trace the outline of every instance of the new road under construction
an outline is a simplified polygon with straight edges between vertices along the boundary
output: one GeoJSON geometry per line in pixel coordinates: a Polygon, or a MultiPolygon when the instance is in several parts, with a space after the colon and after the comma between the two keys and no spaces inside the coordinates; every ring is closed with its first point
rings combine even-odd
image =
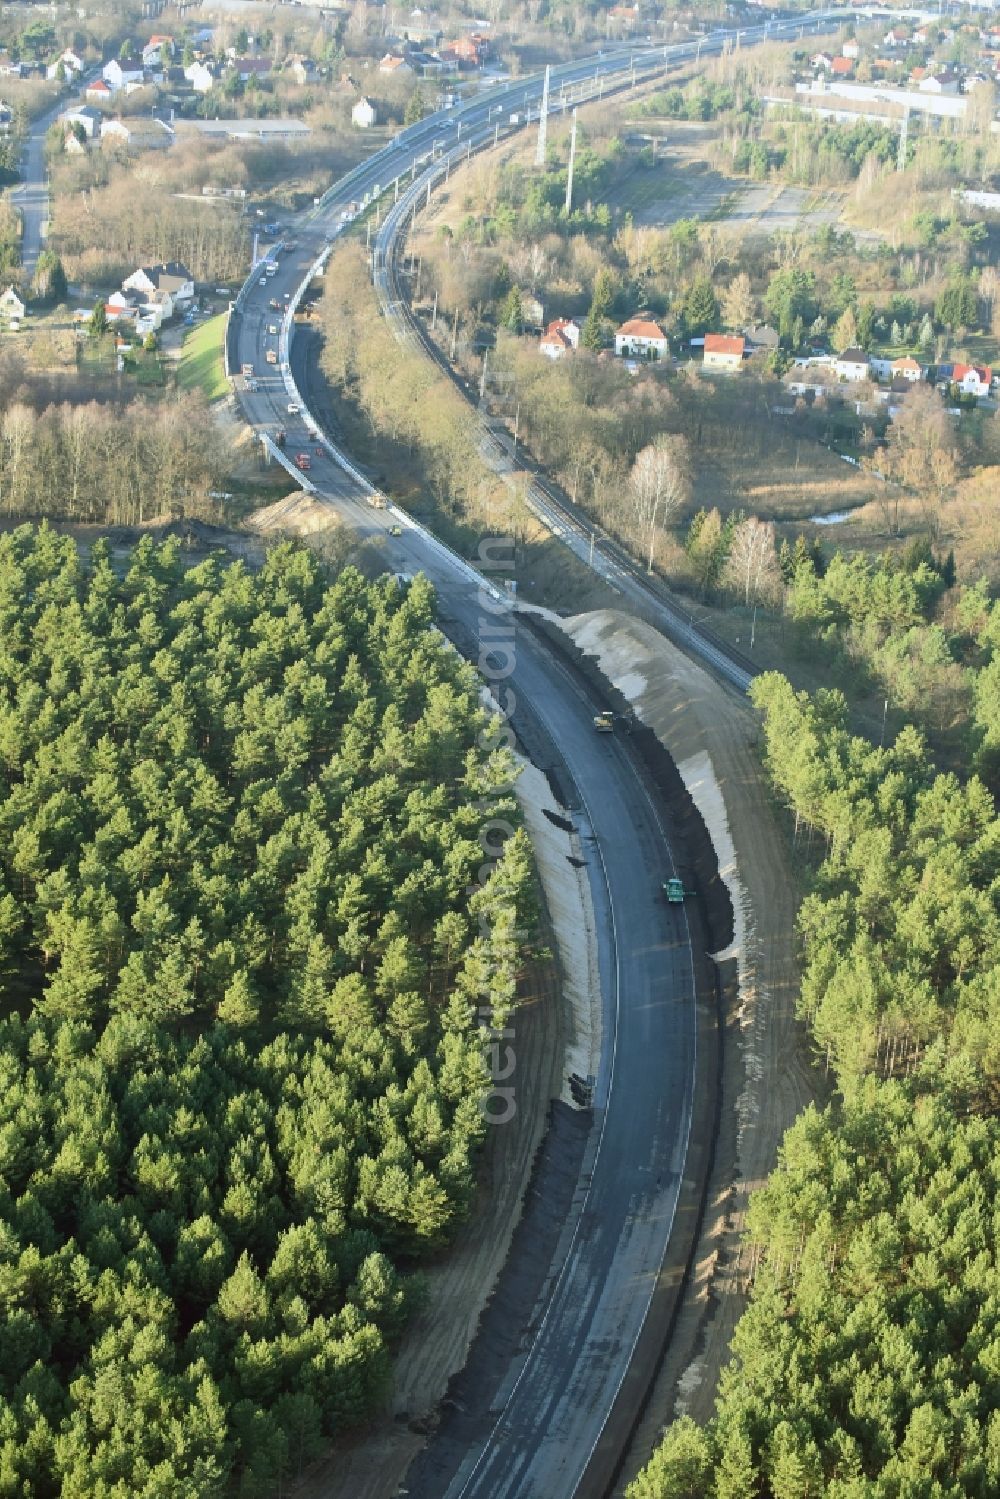
{"type": "MultiPolygon", "coordinates": [[[[832,15],[821,13],[666,48],[618,50],[497,88],[411,127],[336,185],[295,226],[295,247],[273,257],[270,275],[255,268],[236,301],[227,335],[227,367],[245,417],[270,455],[306,493],[361,537],[375,540],[393,572],[428,575],[439,593],[442,628],[480,669],[525,753],[548,773],[586,852],[586,875],[596,920],[603,1039],[599,1061],[570,1126],[556,1116],[535,1168],[534,1188],[505,1270],[442,1420],[407,1475],[404,1491],[431,1499],[564,1499],[608,1493],[663,1355],[698,1234],[717,1130],[721,988],[727,975],[708,955],[730,947],[734,915],[706,823],[668,754],[599,671],[556,627],[516,605],[504,545],[486,540],[474,562],[459,556],[380,493],[323,430],[309,406],[310,374],[295,334],[295,310],[358,206],[388,205],[373,240],[372,273],[384,311],[402,339],[426,341],[408,306],[399,273],[406,228],[454,163],[538,119],[544,93],[549,108],[569,109],[714,50],[823,29],[832,15]],[[277,335],[270,334],[275,300],[283,309],[277,335]],[[518,1257],[530,1242],[532,1262],[527,1272],[518,1257]]],[[[728,691],[744,693],[753,673],[749,663],[703,630],[539,473],[533,473],[528,502],[546,526],[613,588],[632,611],[713,673],[728,691]]],[[[508,440],[470,411],[481,448],[502,472],[513,465],[508,440]]]]}

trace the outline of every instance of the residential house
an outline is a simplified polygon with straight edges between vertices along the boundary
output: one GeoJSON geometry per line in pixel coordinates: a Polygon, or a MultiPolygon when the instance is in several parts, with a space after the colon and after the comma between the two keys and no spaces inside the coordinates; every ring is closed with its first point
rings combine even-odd
{"type": "Polygon", "coordinates": [[[173,56],[176,49],[174,37],[169,34],[153,34],[150,38],[147,46],[161,49],[166,48],[169,54],[173,56]]]}
{"type": "Polygon", "coordinates": [[[666,357],[669,352],[669,343],[665,333],[658,323],[650,319],[639,317],[628,320],[615,331],[615,354],[620,357],[644,357],[650,359],[658,359],[666,357]]]}
{"type": "Polygon", "coordinates": [[[705,335],[703,363],[705,369],[726,372],[735,372],[741,369],[746,348],[746,342],[744,336],[709,333],[705,335]]]}
{"type": "Polygon", "coordinates": [[[352,123],[359,128],[369,128],[377,124],[377,112],[373,104],[368,98],[364,96],[357,101],[352,110],[351,115],[352,123]]]}
{"type": "Polygon", "coordinates": [[[7,321],[20,321],[25,317],[26,309],[25,303],[19,296],[13,285],[9,285],[7,289],[0,296],[0,319],[7,321]]]}
{"type": "Polygon", "coordinates": [[[848,40],[843,43],[842,50],[842,55],[844,58],[856,61],[860,55],[860,44],[855,40],[848,40]]]}
{"type": "Polygon", "coordinates": [[[112,98],[112,91],[109,85],[102,79],[96,79],[85,88],[85,98],[95,103],[102,104],[109,104],[112,98]]]}
{"type": "Polygon", "coordinates": [[[116,119],[107,121],[103,127],[101,136],[102,144],[123,145],[131,152],[166,149],[174,143],[174,131],[158,118],[141,116],[126,120],[116,119]]]}
{"type": "Polygon", "coordinates": [[[8,54],[1,54],[0,59],[0,77],[7,77],[17,79],[25,79],[28,75],[28,70],[25,64],[12,60],[8,54]]]}
{"type": "Polygon", "coordinates": [[[145,81],[145,69],[141,57],[130,57],[123,59],[114,59],[104,66],[102,78],[113,94],[142,86],[145,81]]]}
{"type": "Polygon", "coordinates": [[[61,117],[62,121],[68,126],[74,126],[79,125],[88,139],[94,139],[100,135],[101,125],[103,116],[99,110],[89,105],[83,105],[66,111],[61,117]]]}
{"type": "Polygon", "coordinates": [[[883,39],[883,44],[888,47],[893,48],[905,46],[910,42],[910,33],[908,28],[900,26],[893,26],[885,35],[883,39]]]}
{"type": "Polygon", "coordinates": [[[412,76],[412,70],[405,58],[391,54],[387,54],[379,61],[378,70],[381,74],[402,77],[412,76]]]}
{"type": "Polygon", "coordinates": [[[85,138],[81,139],[79,135],[70,125],[65,125],[63,133],[63,149],[66,154],[73,154],[86,155],[91,142],[85,138]]]}
{"type": "Polygon", "coordinates": [[[857,347],[850,347],[834,358],[833,368],[838,378],[848,382],[856,382],[868,379],[870,372],[869,356],[864,350],[857,347]]]}
{"type": "Polygon", "coordinates": [[[205,93],[211,89],[216,81],[216,72],[208,63],[201,61],[196,61],[184,69],[184,76],[195,92],[205,93]]]}
{"type": "Polygon", "coordinates": [[[831,54],[824,52],[818,52],[811,57],[810,64],[814,71],[830,71],[831,69],[833,60],[831,54]]]}
{"type": "Polygon", "coordinates": [[[300,56],[291,61],[287,66],[287,71],[297,84],[304,85],[317,82],[320,77],[319,69],[312,59],[300,56]]]}
{"type": "Polygon", "coordinates": [[[194,299],[194,282],[188,270],[179,262],[169,262],[138,269],[122,283],[123,291],[135,290],[150,296],[156,292],[164,291],[169,293],[174,303],[182,305],[194,299]]]}
{"type": "Polygon", "coordinates": [[[581,332],[580,326],[574,320],[556,319],[549,324],[539,342],[539,352],[549,358],[555,360],[578,348],[581,332]]]}
{"type": "Polygon", "coordinates": [[[0,100],[0,132],[5,133],[9,130],[13,120],[13,110],[4,100],[0,100]]]}
{"type": "Polygon", "coordinates": [[[461,68],[481,68],[488,59],[490,47],[488,39],[481,34],[473,33],[468,36],[456,39],[441,49],[441,56],[446,63],[461,68]]]}
{"type": "Polygon", "coordinates": [[[64,78],[68,81],[84,72],[84,61],[73,49],[68,48],[46,68],[46,76],[49,80],[64,78]]]}
{"type": "Polygon", "coordinates": [[[918,361],[911,356],[905,356],[891,361],[891,373],[893,381],[901,378],[913,383],[920,381],[923,376],[923,370],[918,361]]]}
{"type": "Polygon", "coordinates": [[[958,75],[948,69],[927,73],[919,80],[918,88],[920,92],[941,95],[956,96],[959,92],[959,80],[958,75]]]}
{"type": "Polygon", "coordinates": [[[773,350],[778,348],[780,343],[780,336],[778,330],[767,324],[749,326],[743,330],[748,351],[753,352],[761,350],[773,350]]]}
{"type": "Polygon", "coordinates": [[[950,380],[963,393],[983,397],[989,394],[993,379],[993,373],[990,367],[968,365],[957,361],[952,367],[950,380]]]}
{"type": "Polygon", "coordinates": [[[258,56],[233,57],[226,66],[236,71],[241,83],[247,83],[252,77],[258,81],[262,81],[270,77],[273,71],[273,64],[270,58],[258,56]]]}
{"type": "Polygon", "coordinates": [[[110,323],[134,322],[136,332],[142,336],[151,331],[157,331],[174,313],[174,302],[168,291],[147,294],[141,291],[127,291],[121,290],[112,294],[105,304],[106,317],[110,323]]]}
{"type": "Polygon", "coordinates": [[[852,60],[846,57],[833,57],[831,65],[831,74],[835,77],[848,77],[852,76],[854,69],[854,64],[852,60]]]}

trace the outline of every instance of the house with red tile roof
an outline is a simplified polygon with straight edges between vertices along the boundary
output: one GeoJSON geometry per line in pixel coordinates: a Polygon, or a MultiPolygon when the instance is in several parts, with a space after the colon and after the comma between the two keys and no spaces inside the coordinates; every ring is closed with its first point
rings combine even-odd
{"type": "Polygon", "coordinates": [[[747,343],[744,336],[710,333],[705,335],[703,364],[706,369],[730,372],[738,371],[742,366],[747,343]]]}
{"type": "Polygon", "coordinates": [[[666,357],[669,352],[669,344],[666,333],[658,323],[651,319],[639,316],[628,320],[617,329],[615,335],[615,353],[620,357],[659,359],[666,357]]]}
{"type": "Polygon", "coordinates": [[[987,366],[972,366],[958,361],[952,366],[951,380],[962,392],[980,397],[988,394],[993,381],[993,370],[987,366]]]}
{"type": "Polygon", "coordinates": [[[539,342],[539,351],[548,358],[556,360],[579,347],[581,327],[573,320],[557,319],[549,323],[539,342]]]}

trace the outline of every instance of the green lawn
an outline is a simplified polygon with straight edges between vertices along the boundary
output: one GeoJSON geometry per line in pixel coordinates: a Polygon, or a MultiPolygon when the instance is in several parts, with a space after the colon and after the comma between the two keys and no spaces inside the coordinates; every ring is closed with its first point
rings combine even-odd
{"type": "Polygon", "coordinates": [[[210,401],[228,395],[229,388],[224,371],[223,353],[227,315],[220,314],[190,329],[185,335],[178,370],[178,381],[183,388],[200,388],[210,401]]]}

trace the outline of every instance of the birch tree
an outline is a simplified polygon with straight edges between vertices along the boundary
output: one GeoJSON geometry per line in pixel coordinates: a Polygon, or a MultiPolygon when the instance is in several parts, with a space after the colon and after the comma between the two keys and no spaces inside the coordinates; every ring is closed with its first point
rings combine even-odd
{"type": "Polygon", "coordinates": [[[780,572],[775,545],[774,525],[752,516],[742,521],[735,529],[723,577],[724,582],[736,595],[741,595],[746,606],[777,596],[780,586],[780,572]]]}
{"type": "Polygon", "coordinates": [[[688,498],[690,491],[690,456],[687,441],[680,436],[661,436],[641,450],[634,461],[629,478],[633,512],[639,534],[648,537],[648,555],[647,572],[652,573],[657,525],[664,526],[688,498]]]}

